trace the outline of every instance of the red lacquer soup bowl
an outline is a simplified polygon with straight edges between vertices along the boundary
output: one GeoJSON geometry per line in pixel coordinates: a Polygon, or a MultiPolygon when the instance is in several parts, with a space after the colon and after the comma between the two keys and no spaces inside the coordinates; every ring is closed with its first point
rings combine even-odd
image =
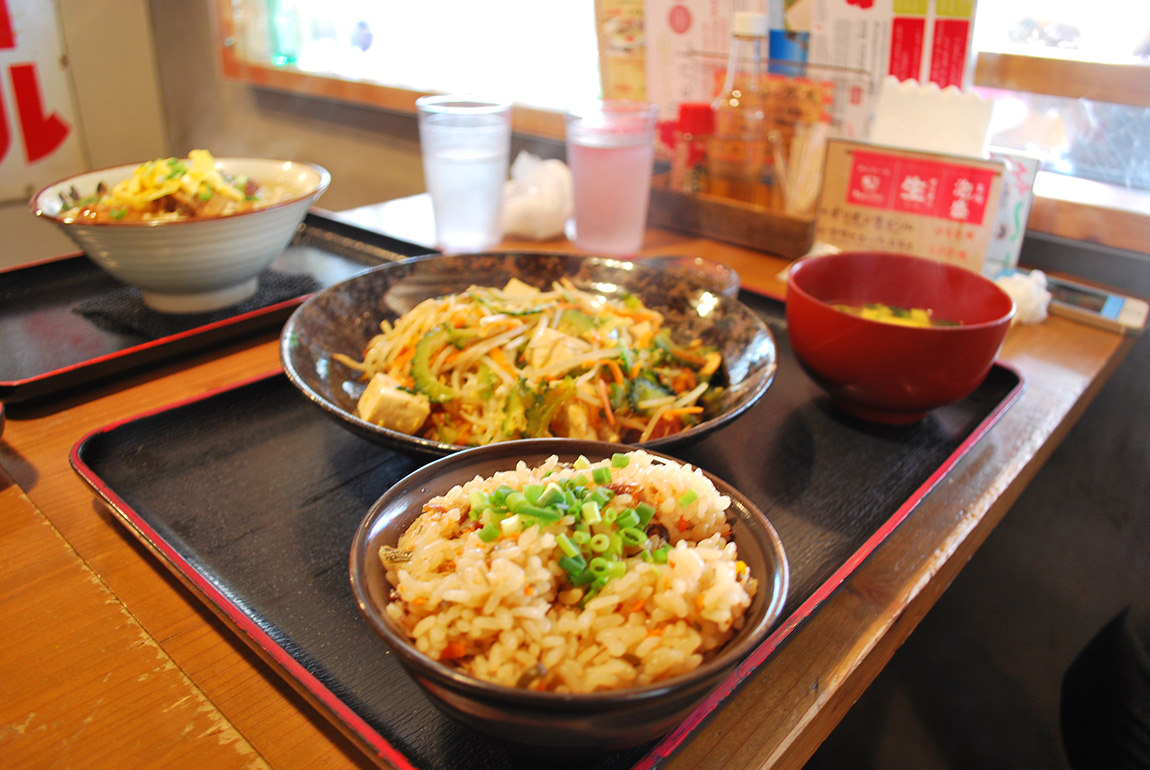
{"type": "Polygon", "coordinates": [[[985,379],[1000,349],[1016,310],[1012,298],[991,280],[966,268],[912,256],[872,252],[848,252],[804,258],[793,264],[789,273],[786,312],[788,331],[794,354],[807,374],[828,393],[833,403],[848,414],[874,422],[902,425],[922,419],[931,409],[960,400],[973,392],[985,379]],[[935,320],[950,324],[925,327],[903,326],[867,318],[839,309],[835,305],[858,306],[877,303],[894,308],[929,310],[935,320]]]}

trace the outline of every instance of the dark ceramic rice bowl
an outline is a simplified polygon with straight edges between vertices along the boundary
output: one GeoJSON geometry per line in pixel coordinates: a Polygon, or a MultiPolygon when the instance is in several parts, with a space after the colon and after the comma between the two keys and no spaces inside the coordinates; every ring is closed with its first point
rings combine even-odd
{"type": "Polygon", "coordinates": [[[589,751],[622,749],[656,739],[681,723],[732,670],[764,641],[783,610],[789,583],[789,568],[781,540],[764,514],[745,496],[720,479],[707,474],[720,493],[732,498],[726,515],[740,556],[758,582],[758,589],[744,617],[744,626],[714,655],[692,672],[647,686],[586,694],[560,694],[507,687],[477,680],[420,653],[384,611],[391,594],[378,553],[380,545],[394,546],[428,500],[476,477],[514,468],[519,459],[534,467],[554,454],[563,462],[573,462],[581,453],[594,463],[620,450],[613,443],[567,439],[541,439],[500,443],[456,453],[420,468],[387,491],[372,507],[355,533],[350,556],[350,575],[354,596],[367,623],[384,640],[436,706],[449,716],[477,730],[535,753],[544,752],[559,758],[589,751]]]}

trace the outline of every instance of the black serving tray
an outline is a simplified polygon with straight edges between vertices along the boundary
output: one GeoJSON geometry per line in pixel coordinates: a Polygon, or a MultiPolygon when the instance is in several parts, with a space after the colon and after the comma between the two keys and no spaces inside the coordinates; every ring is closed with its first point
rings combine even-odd
{"type": "MultiPolygon", "coordinates": [[[[76,310],[83,305],[126,288],[79,252],[50,260],[0,271],[0,399],[10,403],[47,397],[115,375],[282,326],[293,310],[312,293],[276,298],[257,308],[250,303],[215,313],[190,316],[167,316],[154,325],[159,331],[113,329],[99,325],[76,310]]],[[[306,218],[289,248],[268,267],[281,275],[312,278],[316,289],[333,284],[381,262],[430,253],[427,248],[336,221],[314,209],[306,218]]]]}
{"type": "MultiPolygon", "coordinates": [[[[276,373],[95,431],[74,445],[71,464],[154,554],[320,710],[378,761],[402,768],[506,770],[535,766],[503,745],[450,720],[437,711],[360,617],[351,592],[347,566],[353,532],[374,501],[389,487],[428,460],[398,454],[353,435],[301,396],[282,374],[276,373]]],[[[602,770],[657,767],[675,753],[780,644],[920,502],[1020,394],[1024,383],[1015,371],[996,364],[980,389],[962,402],[935,410],[917,425],[892,427],[860,423],[838,412],[798,366],[790,350],[781,302],[744,291],[740,298],[764,317],[777,338],[780,365],[775,383],[740,420],[676,454],[735,485],[764,511],[779,532],[790,561],[791,585],[783,615],[766,642],[678,728],[659,742],[585,761],[582,766],[602,770]]]]}

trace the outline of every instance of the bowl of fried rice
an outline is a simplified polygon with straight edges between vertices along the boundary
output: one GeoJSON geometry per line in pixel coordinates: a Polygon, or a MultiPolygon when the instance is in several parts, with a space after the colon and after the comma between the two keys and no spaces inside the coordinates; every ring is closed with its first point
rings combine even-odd
{"type": "Polygon", "coordinates": [[[143,303],[153,310],[166,313],[204,313],[235,305],[257,293],[259,274],[288,247],[307,211],[330,185],[330,173],[316,165],[288,160],[236,157],[215,157],[207,150],[192,150],[187,157],[164,158],[87,172],[55,182],[36,193],[29,202],[35,215],[58,226],[97,264],[116,279],[141,291],[143,303]]]}
{"type": "Polygon", "coordinates": [[[442,712],[476,730],[529,751],[602,751],[633,747],[660,737],[687,718],[742,660],[763,643],[783,610],[790,575],[782,543],[769,521],[745,496],[709,473],[659,453],[597,441],[538,439],[495,444],[453,454],[426,465],[387,491],[371,508],[355,534],[350,557],[351,588],[364,618],[442,712]]]}

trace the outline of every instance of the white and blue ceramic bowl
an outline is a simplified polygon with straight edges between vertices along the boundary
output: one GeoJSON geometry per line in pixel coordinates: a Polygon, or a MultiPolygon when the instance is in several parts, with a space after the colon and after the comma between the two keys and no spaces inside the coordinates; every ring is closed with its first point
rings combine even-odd
{"type": "Polygon", "coordinates": [[[217,158],[216,167],[227,176],[248,176],[266,186],[281,185],[299,192],[286,200],[264,208],[234,214],[190,220],[110,222],[94,223],[65,220],[61,215],[75,194],[81,197],[93,194],[101,181],[108,188],[131,176],[138,163],[92,171],[58,181],[38,191],[29,204],[35,214],[59,226],[93,261],[118,280],[141,290],[144,302],[154,310],[172,313],[209,312],[241,302],[256,292],[259,274],[289,245],[306,213],[330,184],[330,174],[320,166],[292,161],[254,158],[217,158]]]}

